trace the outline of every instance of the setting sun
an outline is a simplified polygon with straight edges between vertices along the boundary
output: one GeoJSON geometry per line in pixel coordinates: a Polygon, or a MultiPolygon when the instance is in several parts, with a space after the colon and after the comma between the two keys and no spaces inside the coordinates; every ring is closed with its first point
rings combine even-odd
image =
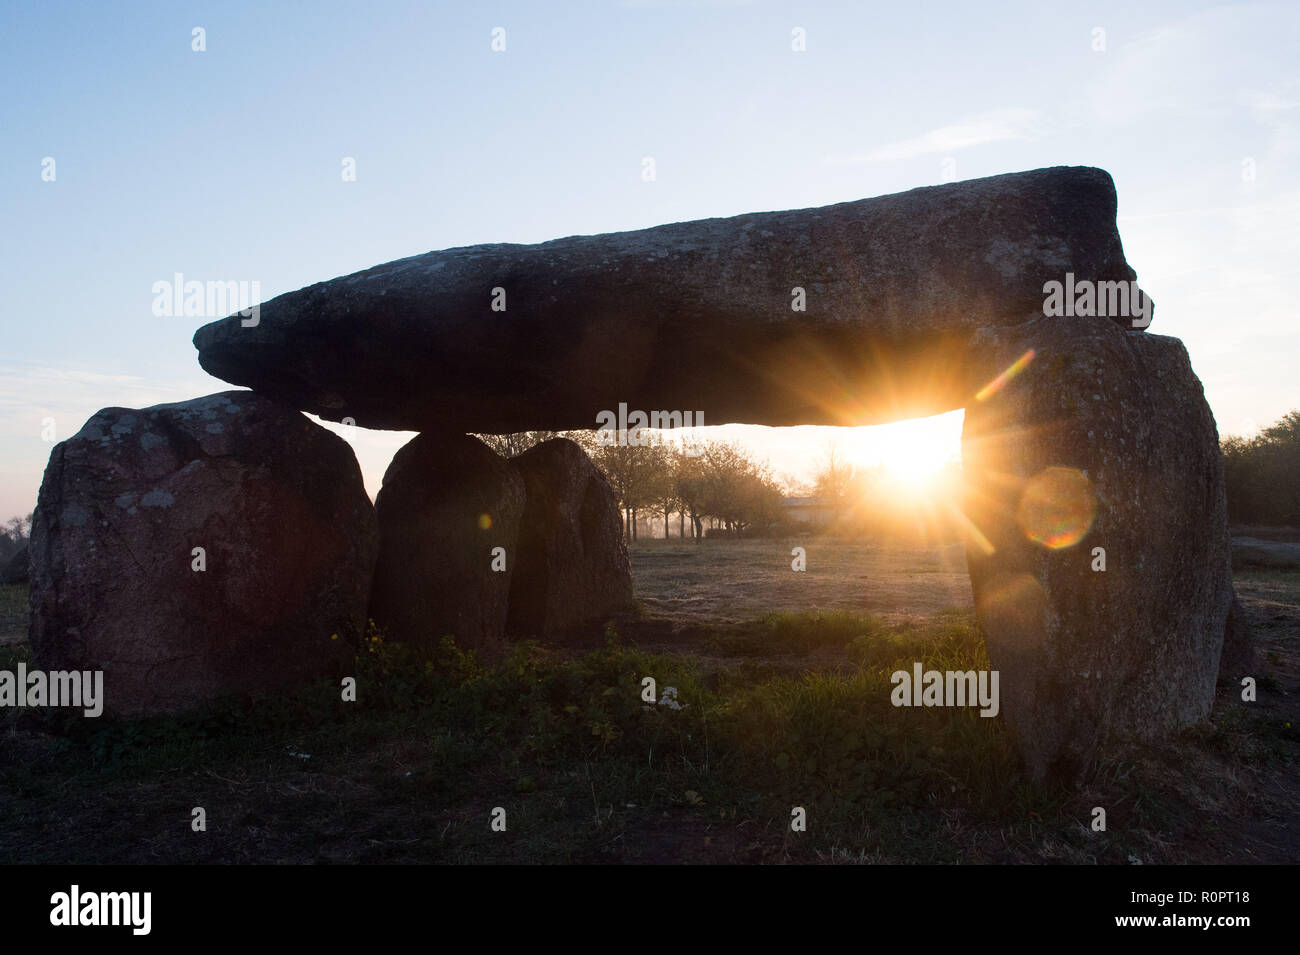
{"type": "Polygon", "coordinates": [[[854,429],[853,444],[846,448],[847,456],[861,467],[883,466],[896,477],[906,481],[924,481],[937,473],[950,461],[958,461],[960,456],[960,436],[964,412],[960,410],[932,417],[908,420],[879,426],[854,429]]]}

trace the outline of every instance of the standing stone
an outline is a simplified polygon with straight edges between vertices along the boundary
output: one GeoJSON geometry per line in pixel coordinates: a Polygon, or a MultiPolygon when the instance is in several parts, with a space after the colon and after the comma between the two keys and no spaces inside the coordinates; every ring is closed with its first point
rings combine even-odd
{"type": "Polygon", "coordinates": [[[638,231],[563,238],[534,245],[491,244],[427,252],[285,294],[261,305],[259,323],[249,328],[238,314],[204,326],[193,336],[202,367],[216,377],[249,387],[336,422],[347,416],[363,427],[497,433],[595,428],[597,413],[610,410],[702,412],[709,424],[834,425],[880,423],[960,408],[967,394],[962,368],[970,335],[982,327],[1015,325],[1043,311],[1046,280],[1127,282],[1134,279],[1117,233],[1115,184],[1105,170],[1058,166],[949,184],[828,206],[668,224],[638,231]]]}
{"type": "Polygon", "coordinates": [[[999,670],[1002,711],[1016,734],[1027,767],[1033,777],[1077,775],[1111,733],[1151,739],[1205,718],[1211,706],[1232,593],[1223,473],[1216,426],[1181,341],[1132,331],[1103,320],[1041,318],[1018,329],[989,329],[978,342],[989,386],[967,405],[963,437],[968,515],[977,529],[966,549],[973,591],[993,668],[999,670]]]}
{"type": "Polygon", "coordinates": [[[367,589],[377,547],[374,514],[348,443],[296,412],[250,392],[233,391],[137,410],[110,407],[95,414],[76,435],[54,447],[41,487],[31,535],[31,635],[37,668],[104,671],[105,712],[125,717],[185,711],[222,695],[272,691],[344,670],[364,626],[367,589]]]}
{"type": "Polygon", "coordinates": [[[600,620],[632,605],[632,583],[621,518],[612,487],[578,444],[568,439],[558,438],[541,443],[510,460],[526,485],[526,502],[519,533],[518,554],[511,587],[508,629],[516,636],[546,635],[600,620]]]}
{"type": "Polygon", "coordinates": [[[519,560],[516,545],[525,497],[524,481],[509,463],[473,436],[424,433],[411,440],[394,455],[375,503],[380,535],[380,551],[372,588],[371,617],[391,640],[435,647],[444,636],[452,636],[462,648],[488,649],[502,642],[505,633],[511,578],[519,560]]]}

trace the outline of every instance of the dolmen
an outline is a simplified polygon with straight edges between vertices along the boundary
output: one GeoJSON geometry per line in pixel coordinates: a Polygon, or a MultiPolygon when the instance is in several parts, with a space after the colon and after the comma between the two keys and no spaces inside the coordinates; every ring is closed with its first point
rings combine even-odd
{"type": "Polygon", "coordinates": [[[1112,737],[1159,738],[1207,717],[1227,638],[1234,667],[1246,657],[1233,604],[1224,486],[1216,425],[1181,341],[1150,332],[1154,306],[1123,256],[1112,177],[1097,168],[1057,166],[810,209],[759,213],[532,244],[488,244],[424,253],[292,292],[197,329],[198,363],[212,375],[243,389],[176,405],[102,411],[51,456],[32,534],[33,640],[40,660],[106,669],[121,713],[180,708],[214,696],[330,672],[370,620],[403,641],[436,641],[449,634],[468,647],[553,634],[626,609],[633,596],[617,506],[608,484],[577,445],[560,439],[506,461],[470,435],[595,428],[614,409],[657,410],[668,421],[692,411],[710,423],[868,425],[965,408],[963,455],[968,561],[977,614],[1002,691],[1001,709],[1033,778],[1081,773],[1112,737]],[[393,460],[372,509],[348,447],[301,413],[364,427],[420,432],[393,460]],[[189,569],[198,547],[207,548],[207,571],[189,569]]]}

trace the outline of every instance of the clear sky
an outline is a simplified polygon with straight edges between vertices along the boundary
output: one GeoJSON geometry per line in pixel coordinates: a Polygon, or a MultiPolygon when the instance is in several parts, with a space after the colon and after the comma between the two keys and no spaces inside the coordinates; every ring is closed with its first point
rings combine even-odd
{"type": "MultiPolygon", "coordinates": [[[[1292,288],[1300,259],[1300,5],[1180,3],[802,3],[645,0],[579,3],[73,3],[5,1],[0,7],[0,276],[0,518],[31,510],[50,449],[46,418],[61,441],[98,408],[180,400],[229,388],[200,370],[190,337],[207,319],[154,316],[152,284],[172,278],[259,281],[262,299],[410,254],[487,241],[529,242],[747,212],[815,206],[960,179],[1059,164],[1100,165],[1116,179],[1124,251],[1157,305],[1151,331],[1184,339],[1223,433],[1247,432],[1300,405],[1296,360],[1300,338],[1292,288]],[[642,181],[642,157],[655,158],[656,181],[642,181]],[[505,28],[505,52],[492,51],[493,27],[505,28]],[[344,157],[355,159],[356,181],[343,181],[344,157]],[[805,30],[806,50],[792,50],[793,29],[805,30]],[[203,28],[206,51],[194,51],[193,28],[203,28]]],[[[878,432],[729,427],[719,437],[740,437],[779,472],[805,478],[830,439],[866,465],[881,457],[878,432]]],[[[403,434],[358,431],[354,442],[372,495],[403,434]]],[[[955,452],[961,413],[937,418],[928,433],[955,452]]]]}

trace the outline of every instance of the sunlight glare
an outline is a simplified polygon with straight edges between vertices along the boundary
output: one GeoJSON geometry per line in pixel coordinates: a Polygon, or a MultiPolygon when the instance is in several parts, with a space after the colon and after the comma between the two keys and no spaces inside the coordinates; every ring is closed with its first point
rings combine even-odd
{"type": "Polygon", "coordinates": [[[960,454],[960,433],[965,412],[959,410],[945,414],[859,429],[853,456],[858,463],[869,467],[880,465],[903,483],[921,483],[933,477],[948,463],[958,461],[960,454]]]}

